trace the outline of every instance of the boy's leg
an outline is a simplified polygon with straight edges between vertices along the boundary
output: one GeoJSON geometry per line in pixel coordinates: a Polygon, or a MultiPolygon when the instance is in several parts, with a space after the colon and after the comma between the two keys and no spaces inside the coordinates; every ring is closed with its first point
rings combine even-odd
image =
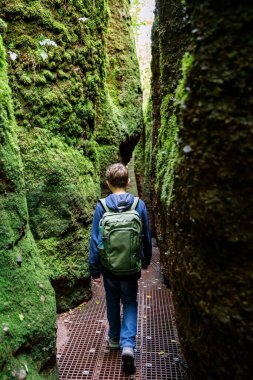
{"type": "Polygon", "coordinates": [[[107,316],[109,324],[109,338],[115,339],[115,340],[119,339],[120,335],[121,322],[120,321],[120,292],[119,285],[117,280],[112,280],[104,276],[103,278],[104,282],[104,286],[106,294],[107,316]]]}
{"type": "Polygon", "coordinates": [[[137,300],[138,280],[134,278],[133,280],[119,281],[120,283],[121,298],[123,305],[123,319],[120,336],[120,344],[121,348],[126,347],[130,347],[135,348],[135,344],[137,331],[137,300]]]}

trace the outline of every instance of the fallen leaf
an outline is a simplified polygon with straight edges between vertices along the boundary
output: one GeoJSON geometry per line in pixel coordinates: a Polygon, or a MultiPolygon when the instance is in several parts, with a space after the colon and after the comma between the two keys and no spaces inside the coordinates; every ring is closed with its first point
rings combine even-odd
{"type": "Polygon", "coordinates": [[[9,51],[8,52],[8,53],[10,57],[11,60],[14,61],[17,59],[18,55],[16,53],[9,51]]]}
{"type": "Polygon", "coordinates": [[[101,301],[100,300],[96,300],[95,302],[97,305],[101,303],[101,301]]]}
{"type": "Polygon", "coordinates": [[[84,22],[85,22],[89,20],[87,17],[81,17],[77,20],[84,22]]]}
{"type": "Polygon", "coordinates": [[[24,319],[24,315],[23,314],[19,314],[19,318],[22,322],[24,319]]]}
{"type": "Polygon", "coordinates": [[[162,355],[166,354],[165,353],[164,351],[161,351],[157,354],[162,355]]]}

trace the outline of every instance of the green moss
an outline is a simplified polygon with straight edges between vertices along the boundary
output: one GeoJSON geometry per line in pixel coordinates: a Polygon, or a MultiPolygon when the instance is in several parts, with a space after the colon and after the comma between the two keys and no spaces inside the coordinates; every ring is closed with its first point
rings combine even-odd
{"type": "Polygon", "coordinates": [[[15,83],[15,104],[23,105],[15,109],[19,125],[25,125],[30,128],[38,127],[52,130],[57,134],[61,134],[70,144],[79,144],[84,132],[87,137],[91,137],[95,124],[95,107],[100,103],[100,99],[103,94],[103,84],[105,77],[105,47],[104,42],[107,25],[107,9],[105,3],[101,0],[96,3],[95,11],[92,14],[92,1],[84,4],[80,2],[70,3],[65,7],[59,7],[58,1],[36,1],[28,4],[23,1],[16,1],[15,6],[7,1],[2,1],[1,16],[9,20],[10,28],[5,38],[8,49],[16,53],[18,57],[14,62],[10,61],[11,65],[10,73],[15,83]],[[73,116],[73,107],[83,111],[73,116]],[[87,23],[78,20],[83,17],[88,17],[87,23]],[[57,104],[57,108],[48,107],[57,104]],[[38,114],[43,117],[33,117],[38,114]],[[44,41],[52,41],[51,44],[44,41]],[[96,54],[97,50],[102,54],[96,54]]]}
{"type": "Polygon", "coordinates": [[[0,17],[0,33],[3,34],[7,31],[7,25],[0,17]]]}
{"type": "Polygon", "coordinates": [[[30,380],[41,380],[45,379],[50,380],[56,380],[59,378],[58,373],[56,367],[45,370],[38,372],[38,369],[31,358],[32,357],[22,354],[17,357],[19,358],[12,359],[9,363],[8,367],[0,375],[0,379],[3,380],[17,379],[19,375],[23,371],[26,375],[25,379],[30,380]]]}
{"type": "Polygon", "coordinates": [[[100,122],[97,112],[104,97],[105,67],[106,63],[105,48],[108,15],[106,3],[102,0],[98,0],[93,10],[93,1],[81,1],[69,2],[64,7],[58,0],[34,1],[29,3],[20,0],[13,3],[2,1],[0,15],[9,22],[9,30],[5,37],[5,41],[9,50],[18,54],[15,61],[10,60],[10,72],[13,88],[15,111],[18,124],[18,136],[23,160],[28,206],[32,231],[38,244],[40,254],[50,278],[57,292],[57,304],[59,309],[67,309],[83,300],[80,289],[79,282],[86,281],[89,276],[87,262],[90,228],[93,212],[93,208],[100,193],[99,182],[99,154],[93,134],[96,124],[100,122]],[[64,293],[57,285],[64,280],[67,291],[64,300],[64,293]],[[88,22],[81,22],[81,17],[86,17],[88,22]]]}
{"type": "Polygon", "coordinates": [[[150,181],[151,163],[152,155],[152,125],[153,127],[151,111],[152,107],[151,98],[146,102],[146,107],[144,110],[144,126],[140,141],[139,141],[134,150],[134,166],[136,177],[139,194],[147,203],[150,201],[150,194],[151,190],[150,181]]]}
{"type": "Polygon", "coordinates": [[[24,84],[25,85],[30,85],[32,82],[32,77],[24,73],[24,75],[23,73],[20,77],[20,82],[24,84]]]}
{"type": "Polygon", "coordinates": [[[142,115],[140,82],[130,23],[124,15],[129,13],[129,1],[108,3],[111,11],[110,29],[108,33],[108,5],[104,0],[91,1],[68,1],[64,6],[57,0],[39,0],[33,1],[17,0],[13,3],[2,0],[0,15],[9,22],[9,27],[5,39],[8,50],[18,55],[14,61],[9,58],[11,82],[13,90],[15,115],[18,123],[18,137],[23,161],[29,213],[31,222],[31,227],[49,276],[57,292],[57,304],[60,309],[67,308],[80,301],[80,295],[74,300],[69,292],[64,301],[64,292],[60,291],[58,286],[64,279],[66,288],[71,289],[75,294],[75,286],[88,278],[87,258],[90,228],[93,212],[93,208],[100,193],[100,181],[99,174],[102,173],[102,183],[107,165],[121,159],[119,149],[121,142],[139,134],[142,115]],[[113,62],[114,49],[120,49],[117,59],[113,62]]]}
{"type": "Polygon", "coordinates": [[[108,91],[107,96],[107,104],[108,110],[106,116],[106,122],[99,134],[103,139],[106,134],[113,139],[116,137],[117,140],[123,141],[136,135],[140,134],[142,122],[142,105],[139,67],[135,50],[135,45],[131,23],[126,15],[129,15],[130,10],[128,1],[109,1],[110,13],[108,32],[107,57],[107,67],[106,86],[108,91]]]}
{"type": "Polygon", "coordinates": [[[191,69],[194,62],[194,58],[192,54],[187,51],[184,55],[182,59],[182,65],[181,69],[182,73],[182,77],[176,89],[175,94],[175,103],[179,105],[181,109],[181,110],[185,108],[185,104],[188,95],[189,89],[186,88],[187,82],[189,76],[189,72],[191,69]]]}
{"type": "Polygon", "coordinates": [[[111,164],[119,161],[119,158],[118,147],[114,145],[108,145],[110,144],[106,145],[100,145],[98,149],[99,158],[100,164],[100,178],[102,183],[106,182],[105,181],[105,178],[106,168],[111,164]]]}
{"type": "Polygon", "coordinates": [[[152,111],[152,105],[151,98],[149,98],[148,102],[147,100],[146,108],[144,112],[145,137],[145,145],[144,149],[145,163],[144,168],[145,166],[144,173],[144,187],[146,190],[147,194],[150,194],[151,189],[150,186],[150,180],[152,169],[152,150],[153,128],[152,111]]]}
{"type": "Polygon", "coordinates": [[[33,367],[36,378],[40,379],[39,370],[53,357],[55,350],[55,329],[56,313],[54,292],[44,272],[44,268],[38,254],[37,249],[30,231],[26,201],[22,163],[15,133],[16,128],[11,99],[11,92],[8,84],[6,58],[1,36],[0,39],[0,172],[1,176],[0,199],[1,220],[0,225],[0,264],[1,268],[0,285],[1,290],[0,297],[0,379],[9,379],[12,372],[21,367],[23,362],[29,361],[33,367]],[[18,259],[22,261],[19,266],[17,262],[18,259]]]}
{"type": "MultiPolygon", "coordinates": [[[[89,274],[87,262],[90,230],[90,224],[92,219],[94,205],[100,193],[99,180],[97,173],[91,161],[83,155],[83,151],[69,146],[63,141],[39,129],[33,129],[33,139],[30,138],[30,133],[22,131],[22,141],[20,145],[24,163],[28,206],[30,214],[31,229],[36,239],[41,257],[47,269],[47,274],[56,288],[58,281],[65,279],[67,287],[72,285],[74,291],[75,279],[88,278],[89,274]]],[[[59,302],[57,293],[58,306],[63,309],[59,302]]],[[[81,300],[77,299],[75,304],[81,300]]],[[[68,308],[73,305],[67,305],[68,308]]]]}
{"type": "Polygon", "coordinates": [[[187,52],[183,55],[181,73],[182,71],[182,77],[179,82],[174,94],[168,94],[163,97],[161,105],[161,127],[159,131],[158,144],[159,148],[157,152],[156,165],[156,192],[160,187],[161,191],[161,201],[168,206],[170,206],[173,199],[174,181],[174,174],[176,166],[179,161],[179,143],[178,139],[179,129],[182,128],[182,122],[180,114],[180,111],[184,108],[188,93],[186,89],[187,75],[193,64],[193,56],[187,52]]]}

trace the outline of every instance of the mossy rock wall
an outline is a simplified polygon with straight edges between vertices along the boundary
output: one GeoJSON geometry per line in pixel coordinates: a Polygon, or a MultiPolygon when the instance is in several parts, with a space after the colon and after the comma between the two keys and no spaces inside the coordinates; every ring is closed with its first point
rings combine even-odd
{"type": "Polygon", "coordinates": [[[156,28],[158,28],[158,41],[155,50],[159,57],[160,72],[153,66],[153,105],[154,123],[152,149],[154,164],[153,177],[158,241],[161,248],[164,274],[172,287],[180,340],[189,366],[196,379],[251,379],[253,370],[251,357],[252,343],[252,246],[252,143],[252,72],[253,42],[251,25],[253,20],[252,7],[249,1],[238,3],[233,2],[191,1],[182,2],[159,0],[157,4],[156,28]],[[177,42],[178,46],[177,53],[173,53],[177,42]]]}
{"type": "Polygon", "coordinates": [[[118,132],[116,133],[117,139],[120,138],[120,152],[123,160],[126,164],[130,160],[132,152],[139,138],[143,121],[142,116],[142,93],[140,79],[139,67],[136,54],[135,44],[132,26],[132,21],[130,15],[130,2],[127,0],[109,0],[110,16],[108,29],[107,60],[107,75],[106,82],[108,91],[108,95],[112,109],[110,110],[113,115],[117,115],[117,124],[118,132]]]}
{"type": "Polygon", "coordinates": [[[1,15],[8,24],[8,31],[5,39],[9,52],[17,54],[16,60],[9,58],[11,70],[11,81],[15,103],[15,112],[19,127],[18,136],[24,167],[28,206],[31,222],[31,229],[37,242],[39,251],[56,292],[58,310],[65,310],[78,304],[88,296],[89,275],[87,262],[90,228],[94,204],[100,192],[98,175],[99,161],[97,146],[93,138],[93,134],[97,120],[97,110],[104,96],[105,60],[105,42],[107,26],[108,11],[104,1],[97,1],[94,7],[92,1],[59,2],[53,1],[14,2],[2,1],[1,15]]]}
{"type": "Polygon", "coordinates": [[[106,51],[106,94],[104,112],[104,122],[97,124],[96,133],[96,139],[99,143],[100,158],[101,166],[101,178],[103,185],[105,181],[104,175],[106,167],[110,164],[116,161],[123,161],[126,165],[130,159],[135,146],[138,142],[143,124],[142,103],[142,94],[138,61],[137,58],[133,33],[132,22],[130,15],[130,2],[127,0],[108,0],[109,13],[108,32],[108,37],[106,51]]]}
{"type": "MultiPolygon", "coordinates": [[[[0,280],[0,380],[18,379],[22,372],[27,374],[26,379],[30,380],[55,378],[53,375],[40,373],[47,363],[55,359],[55,332],[56,314],[55,295],[47,276],[32,235],[30,231],[23,170],[16,134],[16,127],[10,90],[7,77],[7,70],[6,57],[1,34],[0,37],[0,180],[0,212],[1,216],[0,227],[0,265],[1,269],[0,280]]],[[[0,18],[0,25],[5,25],[0,18]]]]}
{"type": "Polygon", "coordinates": [[[25,158],[24,165],[26,176],[27,197],[31,222],[31,229],[36,240],[39,253],[47,268],[47,272],[56,291],[58,310],[65,310],[76,305],[89,296],[89,274],[87,260],[89,251],[90,223],[92,219],[94,202],[100,191],[99,184],[92,162],[79,151],[52,135],[41,129],[37,129],[33,133],[31,140],[31,133],[23,131],[22,136],[21,152],[25,158]]]}
{"type": "Polygon", "coordinates": [[[178,159],[178,134],[181,121],[181,109],[186,95],[184,91],[185,73],[186,69],[191,63],[192,57],[188,54],[184,56],[189,38],[187,24],[184,20],[186,16],[186,10],[182,3],[175,0],[169,1],[157,1],[155,13],[155,18],[152,30],[152,59],[151,64],[152,74],[151,83],[152,87],[150,98],[145,111],[145,122],[141,140],[135,152],[136,158],[135,162],[139,189],[148,204],[153,228],[153,235],[157,237],[162,254],[167,251],[167,214],[169,205],[173,197],[174,168],[178,159]]]}
{"type": "Polygon", "coordinates": [[[58,0],[48,1],[29,1],[19,0],[11,2],[2,0],[1,5],[1,16],[9,25],[5,40],[9,51],[17,54],[17,58],[10,61],[11,84],[14,91],[15,103],[15,112],[18,124],[27,129],[42,128],[61,136],[71,145],[78,146],[91,137],[95,127],[97,114],[96,110],[103,96],[105,72],[105,43],[107,27],[108,11],[105,2],[101,0],[94,2],[90,0],[84,1],[79,0],[63,2],[58,0]]]}
{"type": "Polygon", "coordinates": [[[5,39],[9,56],[11,82],[14,98],[15,113],[19,128],[18,137],[24,168],[27,197],[32,232],[36,240],[40,254],[56,292],[58,310],[65,310],[76,305],[89,297],[89,275],[87,262],[89,245],[90,226],[96,201],[100,194],[100,181],[99,174],[103,175],[107,165],[121,159],[120,145],[133,136],[137,136],[140,129],[141,108],[138,69],[131,32],[131,21],[128,14],[129,10],[128,2],[110,1],[109,6],[105,0],[67,1],[33,1],[29,2],[22,0],[11,2],[2,0],[0,14],[9,26],[5,39]],[[121,51],[125,50],[125,62],[129,62],[124,79],[113,71],[120,71],[121,60],[112,67],[110,52],[114,53],[114,45],[122,41],[121,51]],[[108,43],[108,36],[114,36],[116,26],[119,39],[113,38],[108,43]],[[110,17],[110,30],[108,33],[108,21],[110,17]],[[121,21],[123,26],[122,31],[118,26],[121,21]],[[114,24],[116,17],[118,24],[114,24]]]}

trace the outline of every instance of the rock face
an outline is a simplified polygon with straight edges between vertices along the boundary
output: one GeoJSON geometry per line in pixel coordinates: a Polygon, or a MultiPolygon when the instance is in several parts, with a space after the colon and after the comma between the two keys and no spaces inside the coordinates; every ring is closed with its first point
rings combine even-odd
{"type": "MultiPolygon", "coordinates": [[[[28,367],[30,375],[26,379],[42,379],[38,372],[54,357],[55,349],[55,335],[56,309],[54,292],[47,277],[30,230],[22,163],[16,135],[16,127],[10,90],[7,77],[7,71],[6,56],[1,35],[5,25],[0,18],[0,137],[0,213],[1,217],[0,228],[0,265],[1,269],[0,282],[0,379],[21,378],[17,377],[26,373],[28,367]]],[[[51,378],[48,374],[47,379],[51,378]]]]}
{"type": "Polygon", "coordinates": [[[87,262],[90,228],[95,203],[100,194],[100,181],[99,174],[103,174],[105,166],[125,155],[124,146],[128,147],[139,136],[141,119],[140,84],[131,31],[128,1],[110,1],[108,5],[104,0],[64,2],[57,0],[31,2],[21,1],[14,3],[4,0],[1,3],[0,15],[9,25],[5,40],[9,54],[11,84],[13,91],[15,113],[18,125],[18,136],[24,168],[30,224],[40,254],[56,292],[58,310],[65,310],[76,305],[89,296],[89,275],[87,262]]]}
{"type": "Polygon", "coordinates": [[[96,132],[96,140],[99,144],[99,150],[101,157],[101,178],[103,184],[105,168],[112,162],[117,161],[119,156],[125,164],[130,160],[134,147],[139,139],[143,122],[142,111],[142,95],[139,70],[132,27],[132,22],[130,16],[130,2],[127,0],[109,0],[108,5],[110,12],[108,27],[108,38],[106,52],[107,57],[106,70],[106,102],[104,123],[98,125],[96,132]]]}
{"type": "Polygon", "coordinates": [[[150,192],[155,200],[153,204],[159,245],[161,249],[164,273],[173,290],[177,321],[182,346],[189,365],[196,379],[250,379],[252,372],[251,350],[252,346],[252,274],[252,187],[252,59],[253,55],[252,32],[249,26],[253,19],[253,11],[249,1],[238,4],[226,1],[218,4],[211,1],[198,1],[184,2],[157,0],[155,27],[153,31],[153,85],[152,101],[154,124],[148,141],[144,140],[142,148],[142,166],[148,156],[152,176],[150,192]]]}

